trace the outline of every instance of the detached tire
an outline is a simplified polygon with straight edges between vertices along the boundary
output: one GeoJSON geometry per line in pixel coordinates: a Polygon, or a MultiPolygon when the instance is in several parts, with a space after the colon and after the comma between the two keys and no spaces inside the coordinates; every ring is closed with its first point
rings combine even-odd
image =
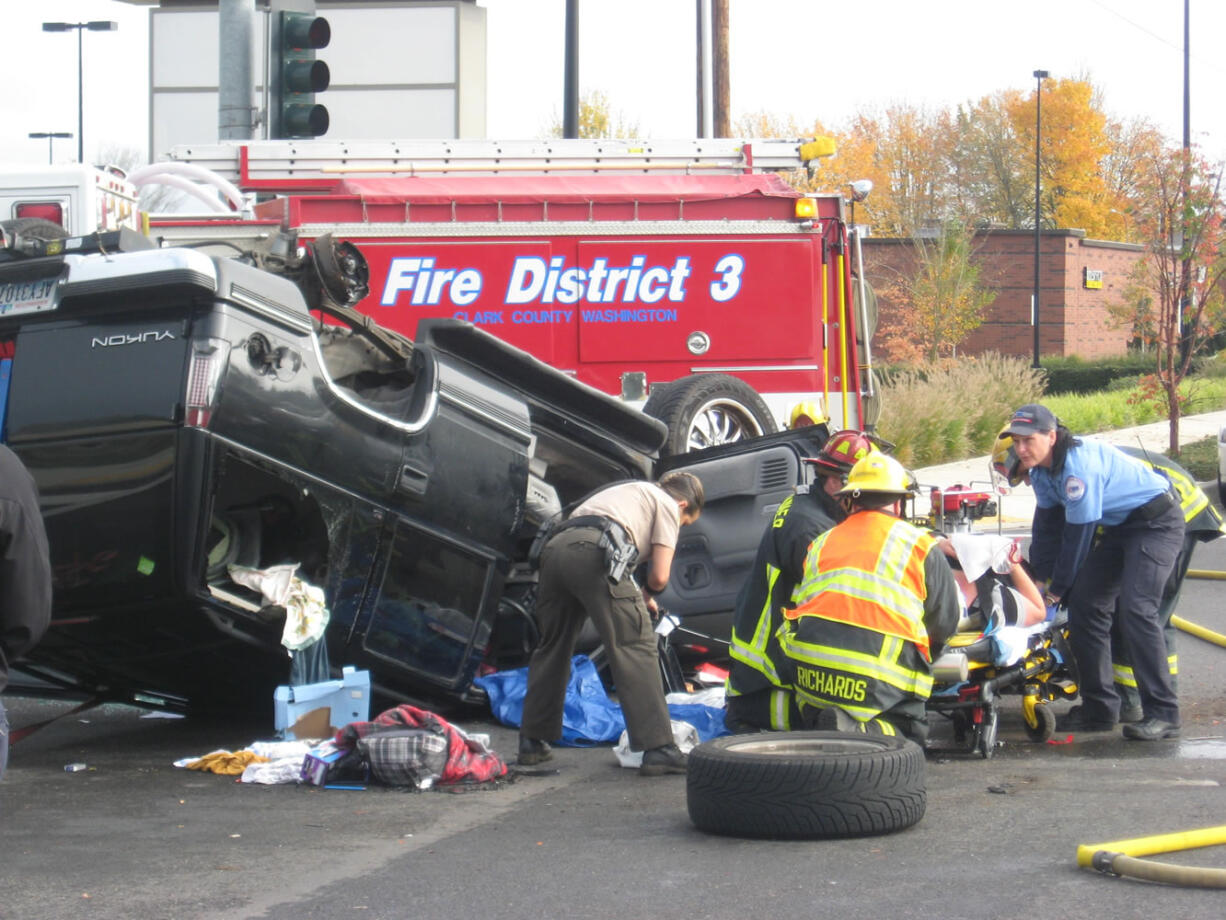
{"type": "Polygon", "coordinates": [[[28,217],[0,221],[0,226],[6,234],[21,235],[32,239],[47,240],[57,240],[69,238],[70,234],[64,227],[48,219],[28,217]]]}
{"type": "Polygon", "coordinates": [[[925,765],[923,750],[909,739],[842,732],[807,731],[725,736],[697,746],[689,754],[687,772],[687,806],[692,823],[701,830],[722,835],[781,839],[858,837],[899,831],[920,821],[926,808],[925,765]]]}
{"type": "Polygon", "coordinates": [[[206,541],[206,581],[215,583],[228,577],[228,568],[230,564],[251,567],[258,566],[260,556],[261,526],[258,513],[249,512],[218,513],[212,518],[206,541]]]}
{"type": "Polygon", "coordinates": [[[740,379],[722,374],[698,374],[653,388],[644,406],[643,412],[665,423],[669,430],[668,438],[661,450],[663,455],[674,455],[777,432],[778,428],[769,408],[756,391],[740,379]]]}

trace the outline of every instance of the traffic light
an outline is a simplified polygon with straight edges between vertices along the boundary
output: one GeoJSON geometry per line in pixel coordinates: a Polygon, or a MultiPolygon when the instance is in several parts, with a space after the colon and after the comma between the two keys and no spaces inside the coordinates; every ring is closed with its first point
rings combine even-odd
{"type": "Polygon", "coordinates": [[[273,37],[272,98],[269,131],[270,138],[291,138],[316,137],[326,133],[329,126],[329,115],[326,107],[315,102],[315,94],[326,90],[330,83],[330,72],[326,62],[316,59],[316,50],[328,47],[330,40],[330,26],[328,20],[312,13],[280,11],[276,19],[276,30],[273,37]]]}

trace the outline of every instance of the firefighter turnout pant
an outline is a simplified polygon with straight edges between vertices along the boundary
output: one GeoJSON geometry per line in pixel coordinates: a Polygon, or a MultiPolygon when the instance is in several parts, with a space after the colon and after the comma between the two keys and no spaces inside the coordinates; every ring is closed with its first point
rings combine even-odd
{"type": "Polygon", "coordinates": [[[778,687],[770,687],[737,695],[726,695],[724,725],[735,734],[763,730],[790,731],[804,727],[796,699],[791,690],[778,687]]]}
{"type": "MultiPolygon", "coordinates": [[[[1172,690],[1178,691],[1178,659],[1176,644],[1178,631],[1171,621],[1176,608],[1196,544],[1200,541],[1198,535],[1190,531],[1185,534],[1182,547],[1166,584],[1158,610],[1158,622],[1162,629],[1172,690]]],[[[1112,659],[1115,688],[1121,699],[1121,711],[1125,708],[1141,708],[1141,703],[1131,657],[1117,617],[1112,627],[1112,659]]]]}

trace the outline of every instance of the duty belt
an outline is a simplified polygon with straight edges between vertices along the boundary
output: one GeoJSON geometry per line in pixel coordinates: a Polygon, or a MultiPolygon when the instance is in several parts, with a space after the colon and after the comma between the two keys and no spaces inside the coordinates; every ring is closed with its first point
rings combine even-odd
{"type": "Polygon", "coordinates": [[[596,529],[602,531],[612,528],[616,529],[624,539],[629,539],[629,534],[621,524],[612,518],[602,515],[583,515],[570,518],[558,525],[554,530],[552,535],[556,535],[566,530],[585,527],[596,529]]]}
{"type": "Polygon", "coordinates": [[[1154,520],[1170,508],[1179,504],[1179,500],[1173,490],[1169,489],[1151,499],[1144,504],[1132,510],[1123,523],[1131,523],[1154,520]]]}
{"type": "Polygon", "coordinates": [[[606,573],[612,583],[618,583],[633,569],[638,557],[636,546],[629,533],[623,525],[609,517],[600,515],[584,515],[573,517],[559,525],[553,532],[551,538],[566,530],[586,527],[600,531],[601,537],[598,545],[604,550],[606,569],[606,573]]]}

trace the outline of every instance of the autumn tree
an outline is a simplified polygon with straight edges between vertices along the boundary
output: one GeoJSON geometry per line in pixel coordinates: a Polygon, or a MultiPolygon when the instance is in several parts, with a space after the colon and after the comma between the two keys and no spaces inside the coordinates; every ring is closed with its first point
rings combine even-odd
{"type": "Polygon", "coordinates": [[[1033,214],[1033,153],[1028,155],[1011,114],[1022,95],[1011,89],[959,107],[953,119],[951,138],[950,200],[961,220],[974,222],[980,226],[1000,226],[1014,229],[1024,227],[1033,214]]]}
{"type": "Polygon", "coordinates": [[[1128,120],[1109,119],[1105,130],[1110,150],[1101,165],[1101,173],[1107,194],[1114,205],[1104,217],[1106,231],[1103,238],[1123,242],[1141,242],[1141,235],[1130,214],[1134,203],[1142,195],[1147,158],[1167,144],[1158,128],[1148,119],[1139,117],[1128,120]]]}
{"type": "Polygon", "coordinates": [[[1146,257],[1138,262],[1136,283],[1153,293],[1152,299],[1139,301],[1135,329],[1153,336],[1155,373],[1148,382],[1165,406],[1169,420],[1169,448],[1173,457],[1179,454],[1179,424],[1184,400],[1178,389],[1190,370],[1193,357],[1201,351],[1220,325],[1220,312],[1226,285],[1226,202],[1222,201],[1222,167],[1212,168],[1202,158],[1184,150],[1161,149],[1150,152],[1140,174],[1132,217],[1146,249],[1146,257]]]}
{"type": "MultiPolygon", "coordinates": [[[[640,136],[640,128],[638,122],[628,120],[622,112],[613,112],[607,93],[600,90],[592,90],[581,94],[578,109],[578,138],[635,138],[640,136]]],[[[548,130],[549,136],[561,138],[563,134],[563,119],[555,115],[548,130]]]]}
{"type": "Polygon", "coordinates": [[[942,222],[950,216],[946,201],[948,162],[946,150],[949,127],[949,116],[917,107],[898,104],[887,107],[879,114],[859,114],[846,129],[824,132],[835,138],[838,144],[837,156],[823,165],[815,176],[798,175],[791,180],[805,191],[845,192],[852,181],[868,179],[873,182],[873,195],[857,206],[859,222],[872,225],[875,235],[908,237],[921,227],[942,222]]]}
{"type": "Polygon", "coordinates": [[[913,363],[920,359],[929,362],[956,354],[956,349],[982,322],[984,311],[995,299],[996,293],[981,282],[979,266],[973,261],[974,230],[964,224],[949,221],[934,236],[922,235],[913,238],[916,265],[914,273],[885,287],[879,295],[895,305],[888,320],[883,317],[878,337],[882,348],[892,360],[913,363]]]}
{"type": "MultiPolygon", "coordinates": [[[[1096,104],[1093,86],[1086,81],[1053,79],[1043,88],[1042,111],[1042,136],[1040,140],[1040,163],[1042,178],[1041,211],[1045,223],[1052,227],[1084,229],[1089,237],[1102,238],[1109,236],[1106,214],[1123,203],[1112,199],[1102,175],[1103,162],[1111,151],[1107,136],[1107,117],[1096,104]]],[[[1036,100],[1033,92],[1026,101],[1016,97],[1009,108],[1018,136],[1028,150],[1034,151],[1036,120],[1036,100]]]]}
{"type": "Polygon", "coordinates": [[[826,133],[818,126],[800,127],[793,116],[786,116],[763,110],[742,115],[733,122],[732,132],[735,137],[746,138],[796,138],[804,136],[813,136],[826,133]]]}

